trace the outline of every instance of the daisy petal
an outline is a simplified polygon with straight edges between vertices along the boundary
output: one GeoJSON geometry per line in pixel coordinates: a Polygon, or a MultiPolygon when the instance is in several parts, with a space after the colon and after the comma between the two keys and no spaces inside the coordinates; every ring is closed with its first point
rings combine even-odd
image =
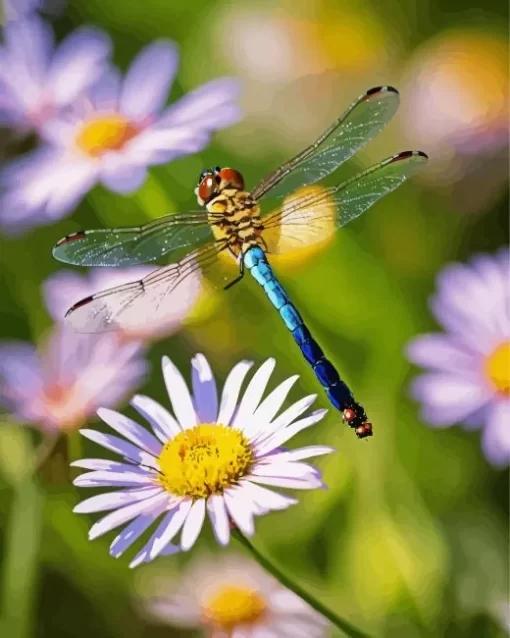
{"type": "Polygon", "coordinates": [[[281,445],[301,431],[307,428],[321,420],[328,411],[325,409],[321,409],[316,411],[307,417],[299,420],[284,428],[281,428],[268,438],[255,445],[255,452],[257,459],[265,455],[281,445]]]}
{"type": "Polygon", "coordinates": [[[236,525],[243,533],[249,536],[253,535],[254,531],[253,510],[251,501],[249,501],[243,493],[242,489],[237,489],[235,487],[225,490],[224,494],[225,502],[228,512],[236,525]]]}
{"type": "Polygon", "coordinates": [[[182,431],[181,427],[165,408],[156,401],[144,395],[135,395],[132,399],[130,403],[149,423],[158,439],[164,444],[173,438],[182,431]]]}
{"type": "Polygon", "coordinates": [[[110,555],[115,558],[117,558],[137,540],[152,524],[161,513],[160,510],[139,515],[126,527],[121,532],[114,540],[110,546],[110,555]]]}
{"type": "MultiPolygon", "coordinates": [[[[97,471],[93,471],[82,474],[73,480],[74,485],[80,487],[118,486],[129,487],[139,485],[153,485],[153,477],[146,472],[141,472],[133,471],[127,472],[97,471]]],[[[137,468],[132,468],[136,471],[137,468]]]]}
{"type": "Polygon", "coordinates": [[[323,488],[324,484],[320,478],[320,477],[314,475],[310,475],[305,479],[274,477],[267,477],[251,476],[249,481],[256,483],[260,483],[264,485],[268,485],[277,487],[295,489],[312,489],[323,488]]]}
{"type": "Polygon", "coordinates": [[[155,468],[157,467],[157,459],[152,455],[139,449],[133,445],[116,436],[102,433],[94,430],[86,429],[81,429],[80,432],[81,435],[111,451],[118,453],[127,460],[137,464],[144,465],[155,468]]]}
{"type": "Polygon", "coordinates": [[[104,112],[113,111],[117,110],[120,93],[122,78],[120,71],[115,67],[109,66],[102,74],[88,91],[88,96],[96,110],[104,112]]]}
{"type": "Polygon", "coordinates": [[[287,508],[292,505],[296,504],[298,500],[292,497],[274,492],[273,491],[251,482],[250,480],[241,480],[240,483],[243,489],[247,491],[252,499],[256,504],[269,510],[282,510],[287,508]]]}
{"type": "Polygon", "coordinates": [[[193,398],[198,419],[203,423],[211,423],[216,422],[218,411],[218,397],[215,379],[210,366],[206,358],[201,354],[197,354],[192,360],[192,376],[193,398]]]}
{"type": "Polygon", "coordinates": [[[125,472],[134,471],[140,471],[138,465],[132,464],[128,464],[116,461],[113,461],[105,459],[85,459],[79,460],[70,463],[71,466],[92,470],[125,472]]]}
{"type": "Polygon", "coordinates": [[[151,547],[148,558],[151,560],[158,556],[162,551],[171,541],[179,531],[183,525],[189,513],[192,506],[192,502],[190,498],[178,504],[176,508],[169,512],[154,534],[151,540],[151,547]]]}
{"type": "Polygon", "coordinates": [[[97,412],[98,416],[114,430],[139,447],[156,456],[160,455],[162,447],[160,442],[151,434],[136,422],[116,411],[104,408],[100,408],[97,412]]]}
{"type": "Polygon", "coordinates": [[[209,516],[215,537],[220,545],[225,546],[228,544],[230,537],[230,526],[223,496],[219,494],[213,494],[207,501],[207,507],[209,516]]]}
{"type": "Polygon", "coordinates": [[[158,487],[145,488],[130,490],[112,492],[100,494],[87,499],[78,504],[72,511],[76,513],[90,513],[111,510],[142,500],[159,493],[162,489],[158,487]]]}
{"type": "Polygon", "coordinates": [[[308,464],[299,462],[290,462],[288,463],[281,463],[259,464],[252,468],[250,475],[253,476],[262,476],[279,477],[304,479],[311,475],[317,475],[317,470],[308,464]]]}
{"type": "Polygon", "coordinates": [[[141,120],[159,111],[165,103],[168,96],[169,89],[176,73],[178,62],[178,52],[176,47],[168,41],[159,41],[147,46],[135,59],[129,69],[125,78],[120,99],[120,111],[133,120],[141,120]]]}
{"type": "Polygon", "coordinates": [[[199,535],[202,528],[205,516],[205,499],[199,499],[193,504],[185,521],[184,524],[181,537],[181,549],[184,551],[188,551],[194,544],[199,535]]]}
{"type": "Polygon", "coordinates": [[[100,178],[102,183],[109,189],[116,193],[123,194],[131,194],[140,188],[146,179],[147,175],[147,171],[146,166],[128,162],[126,158],[117,154],[111,153],[108,157],[104,158],[101,167],[100,178]]]}
{"type": "Polygon", "coordinates": [[[510,401],[502,399],[495,402],[491,409],[485,429],[483,433],[482,444],[485,455],[493,464],[499,467],[503,467],[509,464],[510,458],[510,401]]]}
{"type": "Polygon", "coordinates": [[[307,396],[293,404],[267,427],[256,433],[253,440],[257,442],[257,443],[267,439],[279,430],[286,427],[290,423],[294,422],[294,420],[308,409],[314,402],[318,395],[314,394],[307,396]]]}
{"type": "Polygon", "coordinates": [[[260,463],[287,461],[296,461],[319,456],[336,452],[336,449],[328,446],[307,446],[295,450],[279,452],[267,457],[260,459],[260,463]]]}
{"type": "Polygon", "coordinates": [[[248,372],[252,366],[254,362],[246,361],[242,361],[236,364],[229,374],[225,382],[219,408],[218,419],[218,423],[229,425],[235,410],[237,401],[242,384],[248,372]]]}
{"type": "Polygon", "coordinates": [[[298,374],[290,377],[283,382],[269,394],[254,412],[254,419],[263,422],[270,422],[281,408],[290,390],[300,376],[298,374]]]}
{"type": "Polygon", "coordinates": [[[169,503],[170,499],[169,494],[162,489],[160,493],[139,502],[125,506],[106,515],[92,526],[89,532],[89,539],[92,540],[125,523],[144,513],[154,510],[159,510],[159,508],[169,503]]]}
{"type": "Polygon", "coordinates": [[[239,405],[233,424],[234,427],[239,427],[246,432],[246,423],[253,423],[253,415],[260,402],[265,391],[270,377],[275,367],[276,363],[275,358],[270,358],[258,369],[249,383],[246,389],[243,397],[239,405]]]}
{"type": "Polygon", "coordinates": [[[182,376],[176,367],[168,357],[163,357],[163,373],[168,394],[176,417],[182,427],[187,428],[197,425],[197,421],[192,399],[187,386],[182,376]]]}

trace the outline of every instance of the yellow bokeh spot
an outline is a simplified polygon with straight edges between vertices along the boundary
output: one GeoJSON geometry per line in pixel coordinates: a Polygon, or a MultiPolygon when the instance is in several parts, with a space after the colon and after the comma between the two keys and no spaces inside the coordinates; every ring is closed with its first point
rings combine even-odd
{"type": "Polygon", "coordinates": [[[86,121],[79,131],[76,140],[77,146],[90,157],[97,158],[108,152],[120,150],[130,140],[137,135],[139,129],[135,126],[125,117],[117,114],[114,114],[96,118],[86,121]]]}
{"type": "Polygon", "coordinates": [[[485,364],[485,371],[489,379],[499,392],[506,396],[510,396],[510,342],[505,342],[496,348],[487,358],[485,364]]]}
{"type": "Polygon", "coordinates": [[[253,461],[253,453],[248,441],[240,430],[219,424],[200,424],[180,433],[165,445],[158,459],[161,472],[157,480],[169,492],[176,495],[198,499],[221,493],[227,488],[233,485],[247,473],[253,461]]]}
{"type": "Polygon", "coordinates": [[[207,625],[220,626],[225,629],[232,630],[236,625],[253,623],[262,617],[266,609],[266,602],[259,592],[249,588],[235,585],[225,585],[215,592],[203,603],[202,608],[203,623],[207,625]]]}

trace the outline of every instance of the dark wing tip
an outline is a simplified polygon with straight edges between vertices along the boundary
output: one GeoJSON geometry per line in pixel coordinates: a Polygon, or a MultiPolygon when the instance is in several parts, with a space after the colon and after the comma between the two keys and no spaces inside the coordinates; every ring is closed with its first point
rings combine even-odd
{"type": "Polygon", "coordinates": [[[94,295],[90,295],[90,296],[84,298],[77,302],[72,306],[68,310],[65,315],[66,318],[79,308],[89,303],[94,299],[94,295]]]}
{"type": "Polygon", "coordinates": [[[395,163],[399,161],[413,157],[421,157],[427,160],[429,159],[427,154],[421,151],[403,151],[392,157],[389,161],[389,163],[395,163]]]}
{"type": "Polygon", "coordinates": [[[380,86],[374,87],[370,89],[365,93],[366,97],[370,97],[376,94],[381,93],[392,93],[398,95],[399,95],[399,91],[395,88],[391,86],[387,85],[383,86],[380,86]]]}
{"type": "Polygon", "coordinates": [[[82,238],[86,235],[86,231],[78,231],[76,232],[68,235],[58,241],[55,247],[56,248],[68,243],[82,238]]]}

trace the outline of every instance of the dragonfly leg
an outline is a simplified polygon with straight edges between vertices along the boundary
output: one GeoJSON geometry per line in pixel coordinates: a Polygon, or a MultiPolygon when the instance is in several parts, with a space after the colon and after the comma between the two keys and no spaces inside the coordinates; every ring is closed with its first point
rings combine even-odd
{"type": "Polygon", "coordinates": [[[233,286],[241,280],[244,276],[244,260],[241,255],[239,261],[240,273],[238,277],[233,280],[226,285],[225,284],[224,290],[227,290],[233,286]]]}

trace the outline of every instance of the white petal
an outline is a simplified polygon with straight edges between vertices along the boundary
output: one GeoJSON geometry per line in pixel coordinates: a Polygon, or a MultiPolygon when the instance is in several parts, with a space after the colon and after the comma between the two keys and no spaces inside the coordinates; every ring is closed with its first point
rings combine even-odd
{"type": "Polygon", "coordinates": [[[152,510],[157,510],[170,501],[170,497],[168,493],[162,489],[160,493],[143,501],[132,504],[119,509],[107,515],[94,524],[89,531],[89,539],[92,540],[125,523],[143,513],[149,512],[152,510]]]}
{"type": "Polygon", "coordinates": [[[158,528],[152,538],[152,546],[148,556],[151,560],[158,556],[162,551],[171,541],[179,531],[183,525],[189,513],[193,502],[189,499],[181,502],[176,509],[169,512],[162,523],[158,528]]]}
{"type": "Polygon", "coordinates": [[[246,361],[242,361],[234,366],[226,379],[222,394],[218,416],[218,424],[229,425],[235,410],[237,401],[242,384],[247,373],[252,366],[254,362],[246,361]]]}
{"type": "Polygon", "coordinates": [[[131,522],[128,526],[123,529],[110,545],[110,556],[117,558],[137,540],[152,524],[162,512],[159,509],[145,514],[140,515],[131,522]]]}
{"type": "Polygon", "coordinates": [[[182,376],[174,364],[165,356],[162,361],[163,365],[163,373],[168,394],[176,417],[183,429],[190,428],[198,424],[191,396],[187,386],[182,376]]]}
{"type": "Polygon", "coordinates": [[[73,480],[73,484],[78,487],[124,486],[127,487],[139,485],[154,485],[154,479],[152,475],[146,472],[140,472],[134,471],[138,468],[133,468],[133,471],[129,472],[95,471],[84,473],[73,480]]]}
{"type": "Polygon", "coordinates": [[[250,475],[255,476],[285,477],[288,478],[298,478],[302,479],[306,478],[310,475],[317,475],[317,470],[311,466],[305,463],[297,462],[277,463],[263,464],[258,464],[253,467],[250,472],[250,475]]]}
{"type": "Polygon", "coordinates": [[[178,60],[178,52],[176,47],[168,41],[159,41],[147,46],[135,59],[129,69],[125,78],[120,101],[120,109],[124,114],[133,119],[142,119],[160,110],[166,101],[171,83],[177,70],[178,60]]]}
{"type": "Polygon", "coordinates": [[[309,408],[314,402],[318,395],[314,394],[304,397],[292,405],[286,410],[276,419],[262,430],[257,432],[252,439],[252,442],[260,443],[271,436],[279,430],[286,427],[309,408]]]}
{"type": "Polygon", "coordinates": [[[152,487],[148,488],[118,491],[100,494],[84,500],[72,510],[76,513],[89,513],[117,509],[122,506],[142,500],[161,492],[161,487],[152,487]]]}
{"type": "Polygon", "coordinates": [[[164,444],[173,438],[183,430],[177,422],[163,406],[156,401],[149,397],[144,395],[135,395],[132,399],[130,403],[150,424],[159,440],[164,444]]]}
{"type": "Polygon", "coordinates": [[[463,348],[448,335],[440,334],[429,334],[418,337],[408,344],[407,349],[407,355],[412,362],[418,365],[434,369],[461,373],[472,370],[479,360],[479,356],[466,348],[463,348]]]}
{"type": "Polygon", "coordinates": [[[103,159],[100,172],[100,180],[107,188],[116,193],[125,195],[133,193],[140,188],[145,181],[147,176],[147,171],[146,166],[131,162],[120,152],[118,153],[111,153],[103,159]]]}
{"type": "Polygon", "coordinates": [[[256,504],[268,510],[282,510],[287,508],[292,505],[297,504],[298,500],[289,496],[280,494],[256,484],[249,481],[241,479],[240,484],[247,492],[256,504]]]}
{"type": "Polygon", "coordinates": [[[287,441],[301,431],[313,425],[322,419],[327,412],[324,408],[316,411],[307,417],[299,420],[284,428],[281,428],[271,436],[260,443],[255,444],[255,455],[259,458],[267,454],[287,441]]]}
{"type": "Polygon", "coordinates": [[[254,531],[253,506],[251,501],[249,501],[247,493],[241,488],[231,488],[224,491],[225,503],[230,516],[239,529],[245,534],[249,536],[253,535],[254,531]]]}
{"type": "Polygon", "coordinates": [[[276,362],[274,358],[270,358],[258,369],[249,383],[245,391],[233,423],[233,426],[241,429],[248,433],[249,429],[249,425],[253,423],[253,415],[259,404],[264,394],[270,377],[275,367],[276,362]]]}
{"type": "Polygon", "coordinates": [[[305,479],[274,477],[261,477],[255,476],[249,477],[250,481],[267,485],[284,488],[297,489],[315,489],[324,487],[324,484],[318,476],[314,475],[310,475],[305,479]]]}
{"type": "Polygon", "coordinates": [[[207,360],[203,355],[199,353],[192,360],[192,376],[193,398],[197,414],[198,420],[203,423],[214,423],[217,421],[218,409],[218,398],[216,384],[214,376],[210,366],[207,360]]]}
{"type": "Polygon", "coordinates": [[[254,414],[254,419],[258,421],[269,422],[273,419],[281,408],[290,390],[299,377],[299,375],[295,375],[288,378],[273,390],[264,400],[256,410],[254,414]]]}
{"type": "Polygon", "coordinates": [[[319,456],[336,452],[336,449],[328,446],[307,446],[305,447],[294,450],[276,453],[272,455],[260,459],[259,463],[270,463],[284,461],[296,461],[319,456]]]}
{"type": "Polygon", "coordinates": [[[205,499],[199,499],[194,503],[184,524],[181,537],[181,548],[183,551],[187,551],[193,546],[201,531],[205,516],[205,499]]]}
{"type": "Polygon", "coordinates": [[[114,430],[139,447],[156,456],[160,455],[162,448],[161,443],[151,434],[136,422],[120,413],[106,408],[100,408],[97,412],[98,416],[114,430]]]}
{"type": "Polygon", "coordinates": [[[86,438],[98,444],[111,451],[118,453],[127,460],[142,466],[144,465],[148,467],[157,468],[158,466],[156,458],[152,455],[139,449],[135,446],[117,436],[104,433],[84,428],[80,430],[80,434],[86,438]]]}
{"type": "Polygon", "coordinates": [[[219,544],[225,546],[228,544],[230,537],[230,525],[223,496],[219,494],[215,494],[208,498],[207,503],[208,512],[214,534],[219,544]]]}

